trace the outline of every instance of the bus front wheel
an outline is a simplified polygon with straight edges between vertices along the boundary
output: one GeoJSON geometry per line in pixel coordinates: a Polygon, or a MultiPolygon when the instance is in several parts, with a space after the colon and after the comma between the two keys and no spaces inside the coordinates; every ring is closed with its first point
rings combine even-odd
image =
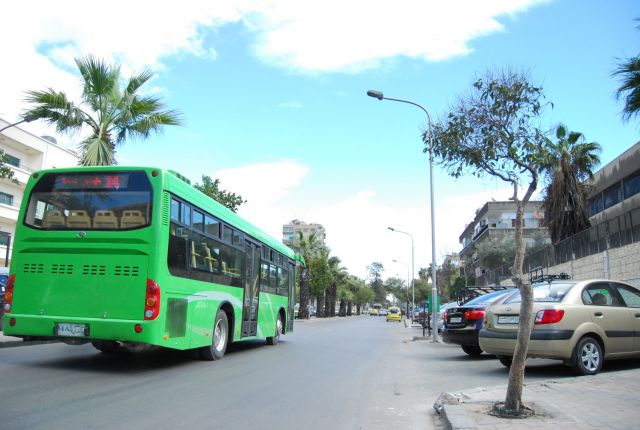
{"type": "Polygon", "coordinates": [[[211,345],[199,348],[200,356],[203,360],[210,361],[221,359],[225,354],[229,336],[228,323],[228,319],[224,310],[220,309],[217,314],[215,320],[211,345]]]}

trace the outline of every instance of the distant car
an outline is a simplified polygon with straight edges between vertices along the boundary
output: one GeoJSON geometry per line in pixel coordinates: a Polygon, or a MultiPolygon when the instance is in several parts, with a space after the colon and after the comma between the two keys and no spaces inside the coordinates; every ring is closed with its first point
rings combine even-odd
{"type": "Polygon", "coordinates": [[[387,312],[386,319],[387,322],[392,321],[396,321],[400,322],[402,319],[402,313],[400,308],[398,307],[390,307],[387,312]]]}
{"type": "MultiPolygon", "coordinates": [[[[640,345],[638,334],[640,330],[640,290],[622,282],[601,279],[578,281],[567,279],[555,279],[533,284],[534,301],[533,306],[534,325],[526,357],[557,359],[573,367],[575,372],[582,375],[592,375],[600,372],[604,360],[623,358],[640,357],[640,345]]],[[[491,307],[487,310],[485,327],[480,331],[480,347],[485,351],[496,355],[504,366],[510,366],[517,336],[521,299],[519,293],[499,304],[491,307]]]]}
{"type": "Polygon", "coordinates": [[[372,316],[379,316],[379,310],[375,308],[371,308],[369,312],[369,315],[372,316]]]}
{"type": "Polygon", "coordinates": [[[316,316],[316,308],[313,306],[312,305],[309,309],[309,316],[316,316]]]}
{"type": "Polygon", "coordinates": [[[429,313],[428,306],[425,302],[415,308],[413,312],[413,323],[424,325],[429,323],[429,313]]]}
{"type": "Polygon", "coordinates": [[[475,298],[462,305],[448,309],[443,316],[444,322],[442,333],[442,339],[444,343],[460,345],[463,351],[468,354],[473,356],[482,354],[483,351],[479,345],[478,336],[483,324],[486,308],[491,305],[506,299],[515,293],[518,289],[509,289],[491,292],[475,298]]]}
{"type": "Polygon", "coordinates": [[[379,316],[386,316],[388,314],[388,310],[385,308],[381,308],[379,311],[379,316]]]}

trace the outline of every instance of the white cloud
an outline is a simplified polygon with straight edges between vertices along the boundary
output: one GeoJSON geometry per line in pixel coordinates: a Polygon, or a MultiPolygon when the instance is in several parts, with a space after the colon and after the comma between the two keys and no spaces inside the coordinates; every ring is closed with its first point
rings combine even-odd
{"type": "Polygon", "coordinates": [[[48,1],[9,2],[3,6],[3,24],[0,30],[1,40],[12,41],[3,45],[2,57],[7,61],[0,74],[0,116],[12,121],[24,108],[22,101],[25,90],[49,87],[69,92],[77,89],[73,58],[89,54],[121,63],[126,76],[147,66],[158,72],[163,72],[163,58],[180,55],[193,55],[213,61],[217,59],[215,47],[205,46],[206,34],[230,23],[241,23],[255,35],[255,52],[263,61],[288,69],[304,72],[357,71],[377,66],[383,60],[398,56],[437,61],[470,52],[469,42],[476,37],[503,30],[499,18],[548,0],[452,0],[445,2],[429,2],[422,0],[400,0],[396,2],[363,0],[328,0],[313,3],[294,0],[218,0],[214,2],[183,0],[178,7],[161,7],[152,2],[112,0],[108,7],[98,9],[77,0],[60,4],[48,1]]]}
{"type": "Polygon", "coordinates": [[[278,107],[288,109],[299,109],[303,108],[303,106],[302,102],[296,101],[289,101],[278,104],[278,107]]]}

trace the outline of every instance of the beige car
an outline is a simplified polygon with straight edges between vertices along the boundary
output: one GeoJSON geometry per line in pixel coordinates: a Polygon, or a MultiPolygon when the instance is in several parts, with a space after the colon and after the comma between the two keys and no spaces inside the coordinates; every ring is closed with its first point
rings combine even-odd
{"type": "MultiPolygon", "coordinates": [[[[586,375],[595,374],[601,370],[604,360],[640,356],[640,290],[624,283],[607,280],[597,280],[577,281],[563,279],[533,284],[534,298],[533,312],[534,324],[527,356],[562,360],[573,367],[578,374],[586,375]]],[[[483,328],[478,336],[481,349],[488,353],[495,354],[505,366],[510,366],[516,340],[519,320],[520,294],[518,293],[502,303],[488,308],[483,328]]]]}

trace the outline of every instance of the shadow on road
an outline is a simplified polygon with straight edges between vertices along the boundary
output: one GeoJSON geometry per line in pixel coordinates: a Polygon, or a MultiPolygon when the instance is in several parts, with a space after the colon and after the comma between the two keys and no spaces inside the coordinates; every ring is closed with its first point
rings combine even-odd
{"type": "MultiPolygon", "coordinates": [[[[69,369],[67,370],[104,373],[135,374],[172,368],[177,368],[185,366],[214,365],[218,362],[213,363],[201,360],[195,350],[184,351],[161,348],[139,353],[133,353],[122,351],[111,353],[102,353],[94,349],[89,345],[70,347],[68,348],[82,348],[82,355],[78,357],[78,351],[70,350],[70,356],[65,358],[59,358],[48,360],[43,356],[37,361],[20,363],[21,365],[42,368],[69,369]]],[[[262,349],[273,348],[267,345],[264,340],[250,340],[229,345],[223,361],[231,359],[235,356],[262,349]]],[[[283,348],[287,342],[281,340],[283,348]]]]}

